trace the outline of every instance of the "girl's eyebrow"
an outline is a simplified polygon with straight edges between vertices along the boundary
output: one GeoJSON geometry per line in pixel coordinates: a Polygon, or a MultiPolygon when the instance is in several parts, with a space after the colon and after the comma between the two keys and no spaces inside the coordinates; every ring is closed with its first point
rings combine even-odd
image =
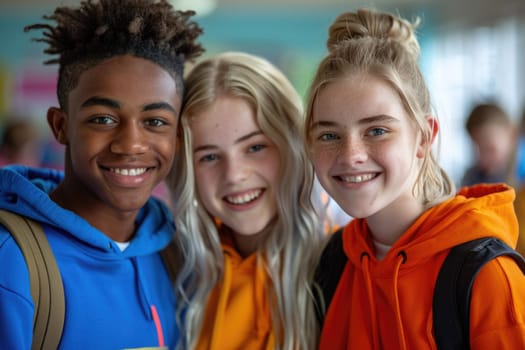
{"type": "MultiPolygon", "coordinates": [[[[237,144],[245,141],[253,137],[258,135],[262,135],[264,133],[260,130],[257,130],[242,136],[234,141],[235,144],[237,144]]],[[[194,153],[201,151],[208,150],[217,149],[218,147],[214,145],[205,144],[194,148],[194,153]]]]}
{"type": "MultiPolygon", "coordinates": [[[[386,123],[394,122],[398,121],[398,119],[388,115],[382,114],[378,115],[377,115],[360,119],[359,121],[358,119],[358,124],[368,124],[380,122],[388,122],[386,123]]],[[[330,121],[317,121],[313,123],[312,122],[310,129],[321,128],[326,128],[335,127],[339,125],[339,123],[338,122],[330,121]]]]}
{"type": "Polygon", "coordinates": [[[338,124],[338,123],[330,121],[317,121],[313,123],[312,122],[310,129],[320,128],[327,127],[325,128],[337,126],[338,124]]]}
{"type": "Polygon", "coordinates": [[[381,114],[379,115],[364,118],[359,120],[358,123],[361,124],[367,124],[379,122],[394,122],[399,120],[389,115],[381,114]]]}
{"type": "Polygon", "coordinates": [[[241,137],[236,140],[235,141],[236,144],[247,140],[255,136],[263,134],[264,133],[260,130],[256,130],[241,137]]]}
{"type": "Polygon", "coordinates": [[[213,150],[213,149],[217,149],[219,147],[212,145],[204,145],[196,147],[195,147],[193,151],[195,153],[202,151],[213,150]]]}

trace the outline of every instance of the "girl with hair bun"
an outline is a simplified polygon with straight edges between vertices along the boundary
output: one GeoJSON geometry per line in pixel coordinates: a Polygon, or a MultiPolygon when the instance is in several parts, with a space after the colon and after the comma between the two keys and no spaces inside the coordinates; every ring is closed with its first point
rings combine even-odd
{"type": "MultiPolygon", "coordinates": [[[[443,262],[453,246],[481,237],[493,236],[514,248],[518,235],[517,221],[513,209],[514,190],[505,184],[481,185],[465,188],[456,194],[453,183],[433,156],[432,147],[439,131],[439,122],[432,110],[428,89],[418,65],[419,45],[414,32],[417,25],[391,14],[363,9],[341,14],[330,27],[328,43],[329,52],[319,66],[309,92],[305,128],[307,147],[320,183],[336,202],[354,219],[344,229],[341,235],[334,235],[324,251],[319,268],[328,267],[326,273],[318,273],[320,284],[330,276],[329,270],[340,269],[341,273],[332,296],[327,298],[319,349],[437,349],[432,308],[434,288],[443,262]],[[342,263],[334,258],[334,242],[339,239],[345,259],[342,263]]],[[[471,294],[469,340],[471,349],[524,349],[525,344],[525,277],[515,262],[507,256],[494,258],[481,269],[474,282],[471,294]]]]}

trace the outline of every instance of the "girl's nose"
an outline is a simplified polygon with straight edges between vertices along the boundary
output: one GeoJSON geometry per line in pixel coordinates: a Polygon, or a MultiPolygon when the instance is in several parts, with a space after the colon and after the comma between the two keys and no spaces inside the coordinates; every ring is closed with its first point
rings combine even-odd
{"type": "Polygon", "coordinates": [[[249,170],[249,166],[244,162],[232,157],[227,159],[226,158],[224,169],[224,175],[226,180],[230,183],[236,183],[241,182],[247,179],[249,175],[250,171],[249,170]]]}
{"type": "Polygon", "coordinates": [[[361,139],[356,137],[346,137],[341,144],[341,147],[338,153],[338,162],[342,163],[346,163],[350,165],[358,164],[366,161],[368,157],[367,147],[361,139]]]}

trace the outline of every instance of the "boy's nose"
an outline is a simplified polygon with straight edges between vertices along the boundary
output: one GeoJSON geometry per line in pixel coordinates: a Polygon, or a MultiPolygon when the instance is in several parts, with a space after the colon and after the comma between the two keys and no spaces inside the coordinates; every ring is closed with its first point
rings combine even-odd
{"type": "Polygon", "coordinates": [[[143,129],[136,125],[126,125],[121,128],[117,133],[115,138],[111,144],[111,151],[118,154],[131,155],[136,154],[140,154],[145,153],[148,149],[148,141],[143,129]]]}

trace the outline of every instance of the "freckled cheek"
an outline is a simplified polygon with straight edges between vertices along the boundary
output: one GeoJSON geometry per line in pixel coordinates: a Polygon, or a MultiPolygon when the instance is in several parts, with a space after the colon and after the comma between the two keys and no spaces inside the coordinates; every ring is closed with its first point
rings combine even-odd
{"type": "Polygon", "coordinates": [[[274,190],[278,188],[280,183],[281,183],[280,175],[281,169],[280,162],[277,160],[278,161],[268,162],[268,166],[263,168],[263,172],[266,172],[265,176],[269,181],[271,184],[272,190],[274,190]]]}
{"type": "Polygon", "coordinates": [[[312,147],[312,160],[316,168],[323,168],[327,167],[332,164],[334,160],[337,156],[337,150],[333,147],[312,147]]]}

